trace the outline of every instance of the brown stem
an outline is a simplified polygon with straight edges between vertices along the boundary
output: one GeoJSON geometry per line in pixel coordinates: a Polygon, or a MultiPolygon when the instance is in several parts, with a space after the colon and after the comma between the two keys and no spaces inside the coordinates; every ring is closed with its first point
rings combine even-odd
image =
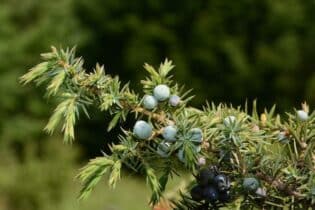
{"type": "Polygon", "coordinates": [[[166,124],[173,124],[174,122],[168,119],[164,112],[156,113],[151,112],[141,107],[132,107],[131,105],[130,109],[131,107],[132,112],[140,113],[150,117],[153,119],[154,119],[161,123],[166,124]]]}
{"type": "MultiPolygon", "coordinates": [[[[140,113],[152,118],[153,119],[163,124],[173,124],[175,123],[171,120],[169,120],[164,112],[156,113],[150,111],[138,106],[128,103],[128,101],[122,99],[121,101],[120,99],[120,103],[122,107],[131,111],[131,112],[140,113]]],[[[101,95],[100,94],[100,89],[97,88],[92,86],[88,86],[80,85],[82,86],[88,90],[88,91],[97,96],[101,95]]],[[[67,65],[65,64],[61,63],[63,64],[61,65],[67,65]]]]}
{"type": "Polygon", "coordinates": [[[159,129],[161,130],[154,131],[152,135],[149,139],[150,140],[151,140],[162,134],[163,130],[164,129],[159,129]]]}

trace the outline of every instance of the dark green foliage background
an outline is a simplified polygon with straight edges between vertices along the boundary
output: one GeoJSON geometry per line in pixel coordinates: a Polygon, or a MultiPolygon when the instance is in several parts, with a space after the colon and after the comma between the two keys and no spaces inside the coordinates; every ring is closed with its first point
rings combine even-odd
{"type": "MultiPolygon", "coordinates": [[[[315,2],[311,0],[264,0],[254,1],[246,0],[232,1],[226,0],[176,1],[136,0],[132,1],[114,0],[40,0],[1,0],[0,5],[0,111],[0,154],[8,157],[0,160],[0,173],[9,175],[14,169],[18,175],[22,167],[32,167],[27,160],[28,148],[34,148],[36,155],[33,162],[42,158],[43,148],[49,147],[47,137],[42,131],[55,104],[43,99],[44,90],[28,86],[23,88],[18,82],[18,77],[25,73],[27,69],[39,62],[39,53],[49,50],[49,46],[77,46],[78,54],[85,58],[87,68],[91,69],[98,62],[105,65],[107,72],[120,75],[123,81],[131,81],[131,85],[141,92],[140,85],[137,81],[144,77],[142,66],[145,61],[157,66],[166,57],[173,60],[176,65],[175,76],[179,82],[194,90],[195,97],[194,105],[201,106],[206,100],[218,102],[230,102],[236,105],[258,98],[261,108],[276,103],[280,112],[299,105],[302,100],[307,100],[313,107],[315,103],[315,2]],[[12,163],[15,167],[7,168],[12,163]]],[[[78,158],[96,156],[105,146],[105,140],[113,137],[116,132],[105,135],[105,116],[100,113],[93,113],[91,122],[85,119],[77,126],[78,138],[83,150],[72,155],[66,155],[66,161],[69,166],[68,175],[60,174],[60,181],[71,173],[73,165],[77,163],[78,158]]],[[[14,188],[8,186],[20,179],[8,181],[3,174],[0,178],[0,204],[3,199],[10,209],[20,209],[19,202],[26,209],[45,209],[26,187],[14,188]],[[15,194],[13,201],[6,198],[20,191],[27,193],[26,201],[15,194]]],[[[35,183],[43,189],[49,188],[49,180],[35,183]]],[[[40,175],[41,170],[26,170],[31,172],[28,176],[33,178],[40,175]]],[[[56,185],[55,190],[58,195],[66,186],[56,185]]],[[[68,147],[66,151],[55,149],[55,153],[69,153],[73,150],[68,147]]],[[[49,198],[61,203],[61,198],[48,194],[49,198]]],[[[38,167],[47,167],[39,165],[34,164],[38,167]]]]}
{"type": "Polygon", "coordinates": [[[315,16],[313,12],[315,8],[315,2],[306,0],[302,2],[297,0],[281,1],[250,1],[246,0],[234,1],[217,0],[205,1],[135,1],[95,0],[93,1],[80,1],[77,6],[79,14],[83,14],[80,19],[83,28],[92,34],[92,42],[82,47],[81,51],[90,65],[96,61],[104,63],[110,71],[122,75],[123,79],[135,81],[143,77],[140,69],[144,61],[157,64],[166,57],[173,59],[177,67],[175,73],[177,79],[193,88],[198,96],[194,102],[198,105],[206,99],[218,102],[225,101],[236,104],[243,103],[247,99],[259,98],[262,104],[268,106],[274,103],[278,103],[281,109],[288,108],[306,99],[313,103],[315,81],[313,55],[315,54],[314,25],[315,16]]]}

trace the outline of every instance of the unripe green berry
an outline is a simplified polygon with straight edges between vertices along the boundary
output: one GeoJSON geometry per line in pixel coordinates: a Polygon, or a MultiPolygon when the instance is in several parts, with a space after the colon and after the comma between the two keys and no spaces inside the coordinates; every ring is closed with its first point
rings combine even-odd
{"type": "Polygon", "coordinates": [[[144,95],[143,104],[144,108],[148,110],[152,110],[153,109],[157,106],[158,102],[157,102],[156,98],[151,95],[146,95],[145,97],[144,95]]]}
{"type": "Polygon", "coordinates": [[[307,121],[308,119],[308,113],[303,110],[299,110],[297,111],[297,115],[299,119],[299,120],[303,121],[307,121]]]}
{"type": "Polygon", "coordinates": [[[158,146],[157,148],[157,152],[160,156],[165,158],[168,157],[169,157],[170,145],[170,144],[166,142],[161,142],[158,146]]]}
{"type": "Polygon", "coordinates": [[[189,137],[190,141],[191,141],[198,144],[202,143],[203,133],[202,135],[202,130],[199,128],[192,128],[189,132],[189,137]]]}
{"type": "Polygon", "coordinates": [[[140,121],[137,121],[135,125],[134,124],[133,132],[136,137],[140,139],[149,139],[151,136],[153,131],[153,127],[148,123],[142,120],[138,120],[140,121]]]}
{"type": "Polygon", "coordinates": [[[259,187],[259,185],[260,185],[258,180],[256,178],[250,177],[249,178],[245,178],[243,182],[243,188],[247,191],[255,192],[259,187]]]}
{"type": "Polygon", "coordinates": [[[170,126],[165,127],[163,130],[162,134],[163,138],[167,141],[172,142],[176,141],[177,129],[176,127],[170,125],[170,126]]]}
{"type": "Polygon", "coordinates": [[[171,95],[169,100],[169,104],[174,107],[178,106],[180,102],[180,100],[181,100],[179,96],[175,95],[171,95]]]}
{"type": "Polygon", "coordinates": [[[159,101],[163,101],[169,98],[170,94],[170,90],[168,86],[166,85],[162,84],[157,86],[156,86],[153,91],[154,97],[159,101]]]}

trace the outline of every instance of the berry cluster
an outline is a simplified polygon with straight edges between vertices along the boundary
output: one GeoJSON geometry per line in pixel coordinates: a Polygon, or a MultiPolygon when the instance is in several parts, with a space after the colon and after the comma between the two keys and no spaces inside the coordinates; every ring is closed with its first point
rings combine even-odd
{"type": "Polygon", "coordinates": [[[252,107],[252,114],[248,114],[248,106],[234,108],[225,104],[208,103],[200,109],[185,106],[194,96],[189,96],[189,91],[183,92],[184,88],[175,83],[169,73],[173,67],[172,62],[167,60],[161,64],[158,70],[147,64],[143,65],[149,75],[141,81],[146,95],[139,101],[138,95],[130,89],[128,84],[122,86],[118,78],[105,74],[103,66],[97,65],[93,72],[85,71],[81,58],[76,58],[73,49],[59,50],[53,47],[51,52],[42,54],[44,61],[34,67],[20,79],[25,84],[31,82],[48,84],[47,94],[62,99],[44,130],[51,134],[61,123],[65,142],[70,143],[74,140],[74,127],[81,110],[88,116],[88,106],[94,105],[101,111],[107,111],[112,117],[108,130],[127,120],[130,115],[140,118],[134,123],[133,132],[124,132],[113,145],[108,145],[109,153],[91,160],[77,175],[83,185],[79,199],[86,198],[107,170],[109,186],[114,187],[120,178],[122,166],[126,165],[132,169],[144,173],[146,180],[152,191],[150,203],[155,204],[163,197],[168,182],[174,174],[179,175],[177,158],[183,162],[188,173],[200,169],[190,189],[191,195],[181,194],[182,199],[173,202],[175,209],[205,210],[214,209],[255,209],[261,206],[265,209],[314,209],[315,201],[315,150],[315,111],[311,112],[306,102],[294,113],[287,113],[286,119],[275,113],[275,106],[259,115],[255,100],[252,107]],[[220,170],[206,164],[218,164],[220,170]],[[202,144],[203,151],[199,153],[202,144]]]}
{"type": "Polygon", "coordinates": [[[169,104],[174,107],[178,106],[180,104],[181,100],[179,96],[175,95],[170,95],[170,88],[166,85],[162,84],[156,86],[153,91],[153,95],[145,95],[143,99],[143,104],[144,108],[148,110],[152,110],[156,108],[158,106],[158,102],[162,102],[168,99],[169,99],[169,104]]]}
{"type": "MultiPolygon", "coordinates": [[[[166,85],[162,84],[156,86],[153,91],[153,95],[145,95],[142,103],[144,108],[148,110],[152,110],[156,108],[158,106],[158,102],[161,102],[166,100],[169,99],[169,104],[174,107],[179,105],[181,100],[179,96],[175,95],[170,95],[170,88],[166,85]]],[[[151,124],[142,120],[138,120],[134,126],[133,131],[134,135],[138,138],[143,140],[148,139],[152,136],[153,130],[153,128],[151,124]]],[[[168,127],[170,128],[165,129],[165,132],[163,133],[163,137],[168,140],[170,141],[174,141],[176,133],[176,128],[168,127]]]]}
{"type": "MultiPolygon", "coordinates": [[[[147,110],[153,110],[158,107],[159,102],[163,102],[169,99],[168,104],[172,107],[178,106],[181,102],[181,98],[176,95],[172,95],[169,87],[165,84],[161,84],[156,86],[153,90],[153,95],[144,95],[142,102],[143,107],[147,110]]],[[[178,138],[178,128],[173,124],[165,127],[161,129],[161,135],[163,139],[157,147],[157,153],[162,157],[169,157],[171,150],[171,145],[182,138],[178,138]]],[[[140,120],[135,123],[133,130],[133,134],[139,139],[144,140],[148,139],[152,136],[153,132],[153,127],[150,123],[140,120]]],[[[191,128],[187,133],[187,135],[185,135],[185,139],[189,139],[195,146],[194,148],[197,153],[201,151],[201,145],[203,137],[202,130],[199,128],[191,128]]],[[[184,149],[179,147],[177,155],[180,161],[185,162],[184,153],[184,149]]]]}
{"type": "Polygon", "coordinates": [[[192,188],[190,193],[193,200],[198,201],[205,201],[206,203],[210,203],[214,205],[219,202],[223,203],[227,202],[230,198],[230,191],[229,191],[231,186],[229,178],[225,175],[221,173],[219,173],[216,167],[212,167],[210,166],[200,170],[198,175],[196,177],[197,181],[197,185],[192,188]]]}

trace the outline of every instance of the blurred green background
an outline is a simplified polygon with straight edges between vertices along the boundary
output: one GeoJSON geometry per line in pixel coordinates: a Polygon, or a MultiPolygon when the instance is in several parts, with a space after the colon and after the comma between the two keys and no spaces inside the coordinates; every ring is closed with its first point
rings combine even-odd
{"type": "MultiPolygon", "coordinates": [[[[146,209],[147,197],[148,192],[140,178],[128,178],[119,185],[117,191],[109,191],[105,182],[101,183],[89,199],[83,202],[76,201],[79,188],[78,184],[73,178],[78,168],[90,158],[100,154],[100,151],[106,147],[106,139],[113,138],[117,130],[109,134],[104,134],[108,116],[98,112],[92,113],[92,120],[83,119],[76,128],[78,143],[71,146],[63,144],[60,135],[48,136],[41,131],[54,108],[55,102],[43,99],[44,88],[30,86],[22,87],[18,82],[18,78],[39,61],[39,54],[48,50],[51,45],[67,47],[76,45],[78,54],[85,58],[86,68],[90,69],[98,62],[104,64],[108,73],[118,74],[123,81],[131,81],[131,86],[135,89],[141,91],[139,80],[145,76],[142,66],[145,61],[156,66],[167,57],[175,62],[176,68],[174,72],[176,80],[190,88],[194,88],[195,99],[193,105],[200,107],[206,100],[217,102],[230,102],[236,105],[258,98],[258,102],[261,108],[277,103],[279,113],[299,106],[301,101],[306,100],[314,107],[315,103],[315,0],[245,0],[233,1],[225,0],[175,1],[137,0],[132,1],[114,0],[0,0],[0,7],[0,151],[0,210],[42,210],[63,209],[133,210],[146,209]]],[[[131,177],[126,171],[126,177],[131,177]]]]}

